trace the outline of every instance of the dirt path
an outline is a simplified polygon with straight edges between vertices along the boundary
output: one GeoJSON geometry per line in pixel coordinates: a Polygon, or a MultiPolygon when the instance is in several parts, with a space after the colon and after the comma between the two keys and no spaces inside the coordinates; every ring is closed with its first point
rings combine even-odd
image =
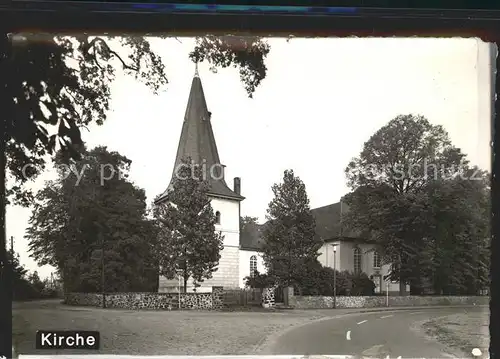
{"type": "Polygon", "coordinates": [[[471,312],[445,316],[421,323],[421,326],[428,336],[433,338],[449,347],[462,351],[465,355],[470,356],[473,348],[479,348],[485,357],[488,357],[489,339],[489,310],[479,312],[471,312]]]}
{"type": "MultiPolygon", "coordinates": [[[[189,355],[236,355],[251,354],[270,335],[292,326],[316,319],[322,315],[312,311],[260,312],[225,312],[173,311],[129,311],[65,306],[53,301],[36,303],[25,303],[16,305],[13,311],[13,339],[17,353],[28,354],[57,354],[59,351],[36,351],[35,346],[35,334],[37,330],[96,330],[100,332],[102,346],[98,354],[189,355]]],[[[82,350],[74,353],[85,354],[82,350]]],[[[71,354],[68,350],[64,354],[71,354]]]]}

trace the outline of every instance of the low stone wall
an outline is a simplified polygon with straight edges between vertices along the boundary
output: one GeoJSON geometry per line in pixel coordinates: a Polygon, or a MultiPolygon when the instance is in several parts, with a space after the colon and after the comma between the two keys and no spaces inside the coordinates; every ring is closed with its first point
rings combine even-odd
{"type": "MultiPolygon", "coordinates": [[[[113,293],[105,294],[106,308],[116,308],[137,310],[138,309],[154,309],[177,310],[181,309],[216,310],[222,309],[224,305],[223,300],[223,287],[212,287],[212,293],[176,293],[113,293]]],[[[66,293],[64,297],[64,303],[68,305],[102,307],[103,294],[97,293],[66,293]]]]}
{"type": "Polygon", "coordinates": [[[276,286],[272,287],[263,289],[262,298],[262,307],[267,308],[274,308],[275,306],[275,296],[276,286]]]}
{"type": "MultiPolygon", "coordinates": [[[[338,296],[336,299],[336,308],[366,308],[387,307],[424,306],[459,305],[488,305],[490,298],[485,296],[394,296],[390,296],[387,303],[387,298],[382,296],[338,296]]],[[[334,307],[334,297],[314,296],[292,296],[288,298],[290,307],[301,309],[325,309],[334,307]]]]}

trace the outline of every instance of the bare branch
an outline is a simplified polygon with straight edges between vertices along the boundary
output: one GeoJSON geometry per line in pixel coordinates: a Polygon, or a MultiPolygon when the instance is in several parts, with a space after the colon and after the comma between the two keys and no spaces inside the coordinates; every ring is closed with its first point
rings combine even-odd
{"type": "Polygon", "coordinates": [[[121,62],[124,69],[138,72],[140,69],[137,67],[132,66],[127,64],[118,53],[112,50],[111,49],[105,40],[99,37],[96,37],[90,42],[89,47],[93,47],[98,42],[105,47],[109,54],[116,58],[121,62]]]}

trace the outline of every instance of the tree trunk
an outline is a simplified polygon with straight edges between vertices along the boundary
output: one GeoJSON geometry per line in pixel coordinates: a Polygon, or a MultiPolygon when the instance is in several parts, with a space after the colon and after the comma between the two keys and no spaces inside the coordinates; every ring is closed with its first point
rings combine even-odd
{"type": "Polygon", "coordinates": [[[0,183],[1,187],[0,192],[0,201],[2,204],[0,210],[1,231],[0,238],[0,327],[4,328],[0,337],[0,356],[4,356],[8,358],[12,358],[12,337],[11,333],[12,325],[12,270],[13,259],[7,261],[5,221],[5,207],[6,179],[5,175],[6,161],[5,144],[7,141],[6,124],[8,120],[12,120],[10,98],[8,81],[9,77],[8,72],[9,63],[12,61],[11,50],[11,42],[7,33],[2,31],[0,34],[0,78],[5,81],[3,86],[0,86],[0,108],[3,112],[0,116],[1,137],[0,142],[2,145],[0,157],[0,183]]]}
{"type": "Polygon", "coordinates": [[[406,285],[401,279],[400,277],[399,286],[399,295],[402,296],[406,295],[406,285]]]}
{"type": "Polygon", "coordinates": [[[187,273],[187,264],[185,261],[184,265],[183,282],[184,280],[183,285],[184,293],[187,293],[187,285],[189,277],[189,275],[187,273]]]}

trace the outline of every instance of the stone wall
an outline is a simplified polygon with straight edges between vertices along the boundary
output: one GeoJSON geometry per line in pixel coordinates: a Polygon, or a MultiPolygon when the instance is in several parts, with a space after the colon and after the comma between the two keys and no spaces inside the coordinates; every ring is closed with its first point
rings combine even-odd
{"type": "MultiPolygon", "coordinates": [[[[223,287],[213,287],[211,293],[183,293],[179,295],[178,293],[110,293],[105,295],[106,304],[106,308],[116,308],[137,310],[138,309],[150,309],[177,310],[181,309],[218,310],[223,308],[223,287]]],[[[68,305],[102,307],[102,294],[98,293],[66,293],[64,297],[64,303],[68,305]]]]}
{"type": "MultiPolygon", "coordinates": [[[[489,305],[490,298],[486,296],[392,296],[388,297],[388,306],[387,303],[387,298],[383,296],[338,296],[336,299],[336,308],[370,308],[383,307],[428,306],[455,305],[489,305]]],[[[294,296],[292,292],[288,299],[289,306],[298,309],[313,309],[334,308],[334,298],[323,296],[294,296]]]]}
{"type": "Polygon", "coordinates": [[[263,289],[262,298],[262,306],[265,308],[271,308],[275,307],[275,295],[276,287],[277,286],[263,289]]]}

